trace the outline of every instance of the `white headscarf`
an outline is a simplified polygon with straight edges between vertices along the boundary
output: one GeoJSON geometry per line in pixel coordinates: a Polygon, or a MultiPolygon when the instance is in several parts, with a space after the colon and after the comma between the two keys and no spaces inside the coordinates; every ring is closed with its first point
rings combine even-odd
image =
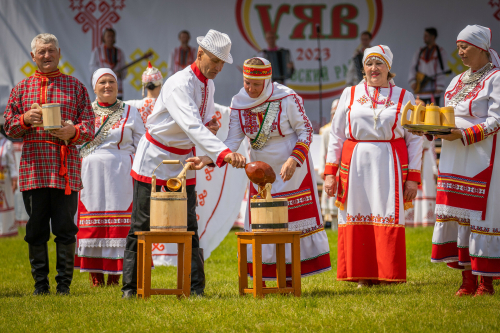
{"type": "Polygon", "coordinates": [[[100,68],[95,71],[92,76],[92,86],[94,91],[97,82],[102,76],[107,74],[112,75],[117,81],[117,77],[116,75],[111,69],[107,68],[100,68]]]}
{"type": "MultiPolygon", "coordinates": [[[[273,83],[271,78],[269,78],[264,80],[264,87],[261,93],[257,98],[253,98],[249,96],[243,86],[238,94],[233,97],[231,105],[231,109],[244,110],[253,108],[258,106],[266,102],[271,101],[278,100],[290,95],[296,95],[295,91],[285,86],[278,83],[273,83]]],[[[270,63],[267,59],[259,57],[253,57],[260,60],[266,65],[270,65],[270,63]]]]}
{"type": "Polygon", "coordinates": [[[457,42],[464,42],[472,45],[482,50],[490,53],[492,62],[497,68],[500,68],[500,59],[498,53],[494,50],[490,48],[491,44],[492,34],[490,29],[479,25],[469,25],[460,32],[457,38],[457,42]]]}

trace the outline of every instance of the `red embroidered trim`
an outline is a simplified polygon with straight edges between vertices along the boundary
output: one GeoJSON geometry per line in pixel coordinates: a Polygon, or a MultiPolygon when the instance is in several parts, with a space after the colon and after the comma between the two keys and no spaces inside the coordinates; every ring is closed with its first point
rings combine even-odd
{"type": "Polygon", "coordinates": [[[205,77],[196,64],[196,62],[194,62],[191,64],[191,68],[194,73],[199,80],[206,85],[207,85],[208,79],[205,77]]]}

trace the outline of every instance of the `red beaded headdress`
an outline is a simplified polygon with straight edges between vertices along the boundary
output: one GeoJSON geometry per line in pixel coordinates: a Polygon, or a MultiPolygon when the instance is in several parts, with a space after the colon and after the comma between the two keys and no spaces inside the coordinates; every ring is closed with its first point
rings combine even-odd
{"type": "Polygon", "coordinates": [[[272,69],[271,64],[265,65],[255,65],[247,64],[247,62],[252,59],[248,59],[244,62],[243,69],[243,75],[245,78],[252,79],[263,80],[267,79],[271,79],[272,75],[272,69]]]}

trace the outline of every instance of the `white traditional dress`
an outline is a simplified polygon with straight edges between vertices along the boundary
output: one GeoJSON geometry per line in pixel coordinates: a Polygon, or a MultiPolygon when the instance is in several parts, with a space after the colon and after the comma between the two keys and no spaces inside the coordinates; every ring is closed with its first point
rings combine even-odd
{"type": "Polygon", "coordinates": [[[17,166],[14,154],[14,150],[12,142],[5,137],[4,135],[0,134],[0,237],[14,236],[18,234],[17,226],[15,222],[15,213],[14,206],[15,202],[14,198],[14,194],[12,190],[12,178],[18,178],[17,166]]]}
{"type": "Polygon", "coordinates": [[[154,108],[156,102],[156,98],[151,98],[147,97],[141,100],[133,100],[125,101],[125,103],[132,106],[136,108],[141,116],[142,120],[145,125],[148,117],[152,112],[154,108]]]}
{"type": "Polygon", "coordinates": [[[445,105],[454,107],[456,127],[462,129],[464,139],[452,141],[443,140],[437,189],[436,215],[437,219],[433,235],[432,262],[444,262],[453,268],[462,268],[471,264],[473,274],[487,276],[500,276],[500,205],[497,200],[500,196],[500,143],[497,138],[497,134],[500,129],[500,69],[490,63],[475,73],[465,72],[455,77],[447,88],[445,95],[445,105]]]}
{"type": "MultiPolygon", "coordinates": [[[[328,239],[324,229],[316,187],[315,173],[309,148],[312,141],[313,129],[304,109],[302,98],[292,90],[280,84],[271,82],[270,78],[265,80],[265,88],[259,97],[255,99],[250,98],[243,88],[232,100],[228,138],[224,142],[232,151],[236,151],[246,136],[252,141],[250,153],[250,161],[263,161],[272,167],[277,176],[273,184],[271,193],[274,198],[288,198],[288,227],[290,231],[301,231],[301,276],[317,274],[331,269],[328,239]],[[297,167],[291,179],[286,182],[279,176],[282,166],[291,156],[297,163],[297,167]],[[249,108],[241,107],[258,104],[249,108]]],[[[276,245],[264,244],[262,248],[262,280],[276,280],[276,245]]],[[[287,279],[291,279],[291,247],[286,245],[287,279]]],[[[252,222],[249,204],[245,218],[245,230],[250,231],[252,222]]],[[[251,246],[248,247],[248,273],[253,276],[251,246]]],[[[258,186],[250,182],[248,193],[250,197],[257,194],[258,186]]],[[[258,58],[267,65],[271,65],[266,59],[258,58]]]]}
{"type": "Polygon", "coordinates": [[[81,147],[82,165],[81,173],[84,189],[80,192],[77,216],[79,231],[77,235],[77,255],[74,266],[82,272],[113,274],[122,274],[123,258],[126,242],[126,238],[130,228],[133,192],[133,180],[130,174],[137,146],[145,131],[144,125],[140,115],[136,108],[117,100],[114,105],[107,107],[99,106],[96,100],[93,104],[93,109],[96,114],[95,125],[95,140],[81,147]]]}
{"type": "Polygon", "coordinates": [[[337,280],[356,281],[361,280],[405,282],[406,276],[405,220],[403,198],[404,181],[410,180],[419,182],[422,150],[422,138],[408,133],[400,124],[402,106],[410,100],[414,105],[414,99],[412,94],[394,85],[389,99],[391,88],[367,87],[369,94],[377,101],[384,101],[383,105],[375,104],[366,93],[364,81],[356,86],[346,88],[343,92],[332,123],[325,175],[335,175],[340,166],[340,177],[336,204],[340,207],[338,214],[338,251],[337,280]]]}
{"type": "MultiPolygon", "coordinates": [[[[204,147],[207,154],[219,167],[224,165],[223,159],[230,150],[205,127],[215,114],[214,97],[215,86],[212,80],[205,77],[194,63],[170,77],[163,86],[152,113],[147,119],[146,126],[146,134],[139,143],[131,174],[134,179],[150,184],[153,171],[162,160],[177,160],[184,161],[188,158],[194,156],[194,146],[198,145],[204,147]]],[[[167,180],[177,176],[184,166],[180,165],[170,165],[158,168],[155,173],[157,177],[156,185],[166,185],[167,180]]],[[[186,174],[186,185],[196,185],[195,170],[188,170],[186,174]]]]}
{"type": "Polygon", "coordinates": [[[418,186],[417,195],[414,200],[414,207],[406,210],[406,227],[429,226],[433,226],[436,221],[435,213],[436,197],[436,185],[435,176],[437,176],[437,165],[434,150],[434,141],[430,141],[424,138],[423,142],[421,175],[422,181],[420,185],[418,186]]]}

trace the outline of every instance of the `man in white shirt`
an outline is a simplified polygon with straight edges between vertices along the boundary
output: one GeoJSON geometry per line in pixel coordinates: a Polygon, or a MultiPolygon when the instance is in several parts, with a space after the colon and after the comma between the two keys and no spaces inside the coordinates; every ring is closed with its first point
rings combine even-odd
{"type": "MultiPolygon", "coordinates": [[[[245,156],[232,152],[214,135],[218,129],[217,120],[213,118],[215,113],[213,80],[222,69],[226,62],[231,64],[233,60],[230,54],[231,42],[227,35],[211,29],[206,36],[196,38],[199,45],[196,61],[188,67],[170,77],[163,86],[152,113],[147,119],[146,126],[147,132],[139,142],[131,172],[134,182],[133,203],[131,228],[127,240],[123,266],[123,298],[135,297],[137,288],[137,237],[133,232],[150,230],[150,208],[151,176],[155,168],[164,160],[176,160],[185,161],[194,156],[194,146],[203,147],[211,160],[220,167],[229,162],[233,167],[242,168],[245,164],[245,156]]],[[[199,248],[199,239],[197,231],[195,182],[195,170],[187,170],[186,184],[188,215],[187,230],[195,232],[192,242],[191,293],[197,295],[203,295],[205,286],[203,250],[199,248]]],[[[157,191],[168,190],[165,185],[168,179],[176,177],[182,169],[181,165],[170,164],[161,166],[155,171],[157,191]]],[[[199,169],[204,166],[194,162],[194,169],[199,169]]]]}
{"type": "Polygon", "coordinates": [[[189,31],[183,30],[178,34],[178,38],[181,45],[173,50],[170,56],[169,69],[169,76],[170,76],[192,64],[195,60],[197,55],[197,49],[189,45],[190,35],[189,31]]]}
{"type": "Polygon", "coordinates": [[[412,60],[409,73],[409,83],[414,93],[419,95],[420,99],[426,104],[434,103],[436,105],[440,106],[440,96],[445,88],[446,80],[445,74],[448,73],[449,69],[447,64],[448,60],[447,52],[435,42],[438,34],[436,28],[426,28],[424,34],[424,40],[425,46],[416,51],[412,60]]]}

